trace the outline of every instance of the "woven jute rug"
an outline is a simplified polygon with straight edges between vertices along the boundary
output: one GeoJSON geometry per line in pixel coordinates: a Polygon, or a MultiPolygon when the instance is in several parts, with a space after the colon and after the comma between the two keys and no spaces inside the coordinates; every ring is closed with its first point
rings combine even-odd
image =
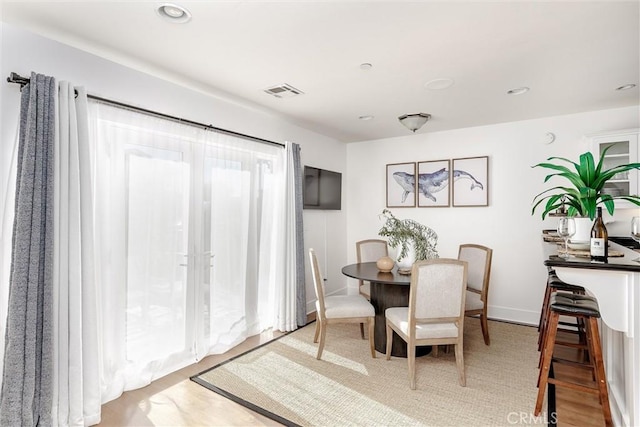
{"type": "Polygon", "coordinates": [[[440,351],[437,358],[431,354],[417,358],[417,390],[410,390],[407,359],[393,357],[388,362],[380,352],[375,359],[371,358],[367,341],[361,339],[359,325],[329,325],[322,360],[315,359],[317,345],[313,343],[315,324],[309,325],[192,377],[198,383],[286,425],[318,426],[393,426],[417,425],[438,426],[503,426],[523,424],[544,424],[544,413],[538,418],[533,417],[537,388],[537,330],[532,327],[489,321],[491,346],[484,345],[478,319],[467,318],[465,322],[464,351],[467,386],[459,386],[454,354],[440,351]]]}

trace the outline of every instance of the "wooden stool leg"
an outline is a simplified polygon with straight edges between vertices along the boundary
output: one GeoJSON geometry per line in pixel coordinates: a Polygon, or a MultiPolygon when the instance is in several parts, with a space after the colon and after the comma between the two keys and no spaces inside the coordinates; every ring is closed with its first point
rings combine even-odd
{"type": "Polygon", "coordinates": [[[539,320],[538,331],[541,331],[542,326],[544,317],[545,317],[546,311],[548,308],[548,304],[550,296],[550,286],[547,284],[545,291],[545,294],[543,298],[543,302],[542,306],[539,320]]]}
{"type": "Polygon", "coordinates": [[[559,316],[556,312],[552,312],[549,316],[545,342],[543,346],[543,359],[538,382],[538,392],[537,399],[534,411],[534,416],[539,416],[543,404],[545,391],[547,386],[552,359],[557,330],[559,316]]]}

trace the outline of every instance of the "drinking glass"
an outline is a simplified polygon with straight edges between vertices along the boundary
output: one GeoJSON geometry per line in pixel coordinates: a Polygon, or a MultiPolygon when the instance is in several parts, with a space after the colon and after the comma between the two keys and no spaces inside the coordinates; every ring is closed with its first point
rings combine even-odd
{"type": "Polygon", "coordinates": [[[631,225],[631,235],[634,240],[638,242],[640,242],[640,216],[635,216],[632,218],[631,225]]]}
{"type": "MultiPolygon", "coordinates": [[[[632,218],[631,225],[631,235],[632,237],[635,241],[640,243],[640,216],[635,216],[632,218]]],[[[639,257],[634,260],[636,261],[640,261],[640,257],[639,257]]]]}
{"type": "Polygon", "coordinates": [[[568,249],[568,240],[574,235],[576,231],[576,227],[574,218],[568,217],[561,217],[558,222],[557,231],[558,235],[564,240],[564,253],[560,253],[559,256],[562,258],[569,258],[568,249]]]}

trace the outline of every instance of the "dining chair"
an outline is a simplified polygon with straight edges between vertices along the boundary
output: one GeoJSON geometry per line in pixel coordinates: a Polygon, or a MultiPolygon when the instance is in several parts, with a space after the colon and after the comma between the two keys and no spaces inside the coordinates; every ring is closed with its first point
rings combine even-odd
{"type": "Polygon", "coordinates": [[[492,260],[492,249],[478,244],[462,244],[459,246],[458,259],[468,262],[468,273],[467,290],[465,312],[466,316],[479,316],[485,345],[490,345],[490,340],[488,326],[487,310],[489,286],[492,260]]]}
{"type": "Polygon", "coordinates": [[[466,386],[463,352],[463,332],[467,274],[467,262],[454,259],[440,258],[416,262],[412,268],[408,307],[394,307],[386,309],[386,359],[390,360],[394,332],[407,343],[407,356],[409,371],[410,387],[413,391],[416,387],[416,365],[415,360],[416,346],[431,345],[453,345],[460,385],[466,386]]]}
{"type": "MultiPolygon", "coordinates": [[[[314,250],[309,248],[309,254],[315,291],[317,299],[316,304],[316,326],[314,338],[314,343],[319,342],[317,354],[317,359],[321,359],[322,354],[325,342],[327,324],[340,323],[357,323],[362,324],[367,323],[371,355],[374,359],[376,356],[374,344],[374,328],[375,312],[374,308],[369,301],[361,295],[339,295],[325,296],[324,283],[320,270],[318,261],[314,250]]],[[[361,330],[362,338],[364,339],[363,327],[361,325],[361,330]]]]}
{"type": "MultiPolygon", "coordinates": [[[[383,257],[388,256],[388,246],[386,240],[376,239],[368,239],[356,242],[356,249],[357,261],[358,263],[371,262],[375,262],[383,257]]],[[[370,299],[370,283],[360,279],[359,284],[359,293],[369,299],[370,299]]]]}

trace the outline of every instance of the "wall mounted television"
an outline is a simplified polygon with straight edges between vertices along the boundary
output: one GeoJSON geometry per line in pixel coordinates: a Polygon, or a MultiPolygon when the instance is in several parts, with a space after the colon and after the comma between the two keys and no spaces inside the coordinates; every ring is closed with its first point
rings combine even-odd
{"type": "Polygon", "coordinates": [[[341,210],[341,191],[342,177],[341,173],[313,167],[309,166],[304,166],[303,209],[340,210],[341,210]]]}

